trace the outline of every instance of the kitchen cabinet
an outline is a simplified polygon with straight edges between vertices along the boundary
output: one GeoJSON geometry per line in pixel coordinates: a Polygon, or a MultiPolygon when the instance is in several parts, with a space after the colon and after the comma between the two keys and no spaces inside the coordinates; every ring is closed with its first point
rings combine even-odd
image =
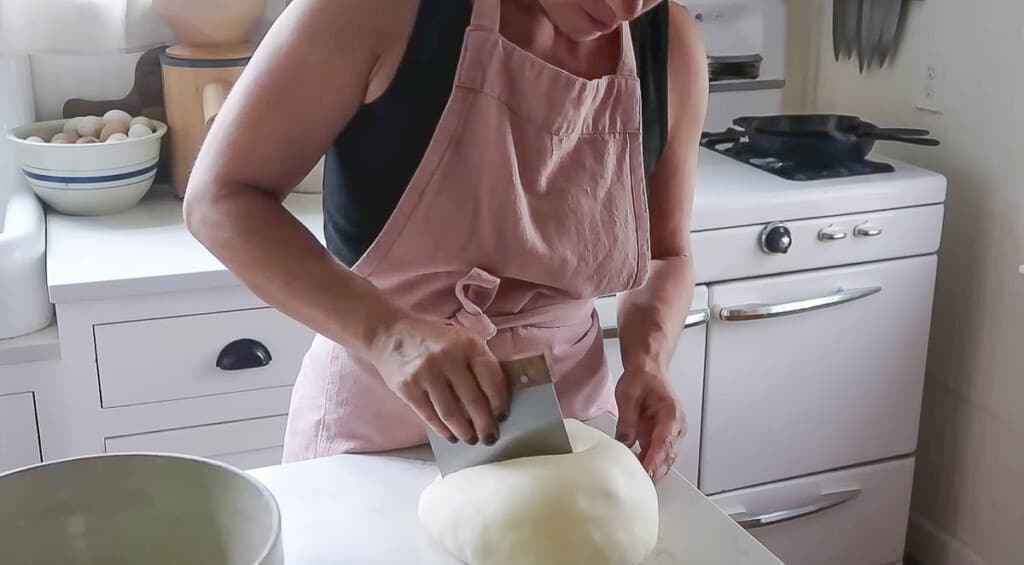
{"type": "Polygon", "coordinates": [[[286,416],[279,416],[241,421],[109,438],[105,439],[105,452],[110,453],[139,452],[167,452],[209,458],[244,469],[249,469],[279,464],[281,462],[286,416]]]}
{"type": "Polygon", "coordinates": [[[95,344],[103,407],[112,407],[189,398],[281,386],[292,386],[297,369],[313,338],[314,332],[270,307],[207,314],[101,324],[94,326],[95,344]]]}
{"type": "MultiPolygon", "coordinates": [[[[687,434],[680,446],[678,458],[674,468],[692,483],[697,484],[700,446],[704,381],[705,342],[707,330],[708,310],[708,287],[700,286],[695,289],[690,315],[669,368],[669,377],[676,392],[682,400],[687,420],[687,434]]],[[[618,380],[623,370],[617,334],[617,297],[605,297],[598,300],[597,307],[605,335],[605,349],[607,361],[613,378],[618,380]]]]}
{"type": "Polygon", "coordinates": [[[14,394],[0,395],[0,473],[41,462],[41,456],[34,393],[27,392],[14,394]]]}

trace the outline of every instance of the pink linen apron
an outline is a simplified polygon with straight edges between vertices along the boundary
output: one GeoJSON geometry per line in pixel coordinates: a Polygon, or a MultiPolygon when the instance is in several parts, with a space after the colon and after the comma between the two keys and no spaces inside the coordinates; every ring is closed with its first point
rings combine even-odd
{"type": "MultiPolygon", "coordinates": [[[[616,409],[593,298],[643,285],[649,266],[649,231],[641,139],[640,90],[628,24],[620,27],[621,61],[615,74],[589,81],[552,66],[500,36],[500,0],[477,0],[465,38],[452,94],[423,159],[382,233],[353,269],[394,300],[421,315],[447,320],[479,333],[499,360],[549,350],[562,409],[567,417],[587,419],[616,409]]],[[[285,462],[348,452],[381,451],[426,443],[425,423],[386,385],[370,361],[318,335],[307,354],[294,389],[285,440],[285,462]]]]}

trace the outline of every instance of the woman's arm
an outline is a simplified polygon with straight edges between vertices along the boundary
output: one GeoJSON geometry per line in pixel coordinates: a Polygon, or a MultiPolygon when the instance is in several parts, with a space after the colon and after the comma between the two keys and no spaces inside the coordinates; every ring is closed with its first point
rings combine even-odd
{"type": "Polygon", "coordinates": [[[280,203],[321,157],[361,104],[383,89],[403,51],[416,10],[407,0],[302,0],[291,5],[271,29],[215,120],[195,165],[187,191],[184,216],[192,233],[260,298],[336,342],[373,359],[390,387],[440,433],[452,439],[486,438],[495,431],[494,416],[506,410],[504,377],[485,344],[468,332],[435,321],[418,318],[398,307],[368,282],[337,261],[280,203]],[[473,422],[464,419],[461,404],[468,408],[473,422]]]}
{"type": "Polygon", "coordinates": [[[643,465],[655,479],[663,478],[674,462],[679,442],[686,431],[685,414],[667,379],[668,368],[692,301],[694,277],[690,238],[692,205],[696,179],[699,142],[708,104],[708,79],[706,57],[698,28],[682,5],[671,4],[668,76],[669,100],[668,116],[669,126],[668,143],[652,178],[649,193],[652,257],[652,268],[646,285],[622,296],[619,308],[620,347],[625,371],[615,392],[620,412],[617,437],[629,445],[639,441],[643,465]]]}

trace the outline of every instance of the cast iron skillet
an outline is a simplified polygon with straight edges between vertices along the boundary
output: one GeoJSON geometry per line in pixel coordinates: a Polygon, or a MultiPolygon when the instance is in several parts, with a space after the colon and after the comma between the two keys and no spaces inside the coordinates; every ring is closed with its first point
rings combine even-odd
{"type": "Polygon", "coordinates": [[[734,124],[742,128],[743,132],[733,131],[747,137],[752,148],[758,153],[783,159],[806,162],[835,163],[862,161],[871,153],[876,141],[883,140],[933,147],[940,144],[940,140],[924,137],[930,133],[926,130],[899,128],[883,128],[854,116],[822,114],[784,115],[757,117],[742,117],[734,120],[734,124]]]}

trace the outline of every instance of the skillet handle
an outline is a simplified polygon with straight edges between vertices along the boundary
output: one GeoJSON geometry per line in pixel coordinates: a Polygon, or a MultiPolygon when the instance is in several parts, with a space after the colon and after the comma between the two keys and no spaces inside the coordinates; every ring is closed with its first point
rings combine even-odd
{"type": "Polygon", "coordinates": [[[930,135],[930,130],[911,128],[883,128],[877,127],[875,128],[866,128],[857,133],[862,136],[878,133],[884,135],[911,137],[924,137],[930,135]]]}
{"type": "Polygon", "coordinates": [[[932,138],[922,137],[911,137],[895,135],[887,135],[876,132],[859,136],[862,138],[867,138],[882,141],[888,141],[897,142],[921,146],[935,147],[941,144],[940,140],[932,138]]]}

